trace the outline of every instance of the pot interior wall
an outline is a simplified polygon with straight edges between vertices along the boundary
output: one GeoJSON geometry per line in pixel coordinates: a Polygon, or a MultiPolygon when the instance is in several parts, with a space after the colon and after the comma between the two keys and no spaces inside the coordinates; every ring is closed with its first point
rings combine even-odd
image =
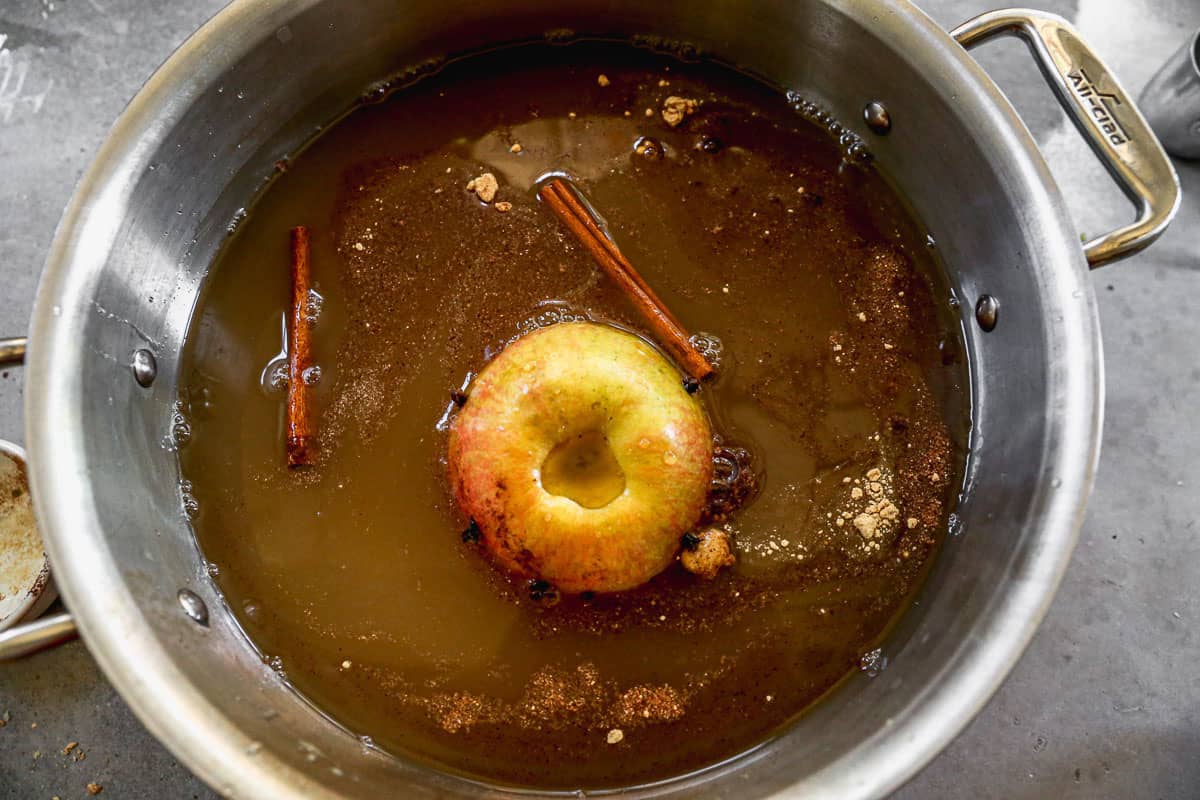
{"type": "MultiPolygon", "coordinates": [[[[859,2],[636,2],[584,0],[566,12],[549,0],[464,5],[449,15],[443,2],[359,2],[350,14],[334,1],[237,3],[148,84],[149,97],[135,103],[122,130],[139,134],[105,150],[105,189],[85,208],[75,241],[94,244],[87,276],[69,295],[41,297],[41,307],[54,303],[81,349],[75,376],[81,478],[91,481],[78,500],[94,508],[115,589],[110,596],[71,581],[64,589],[105,669],[123,671],[117,641],[148,650],[146,684],[117,681],[147,724],[219,789],[236,795],[273,778],[313,795],[323,790],[358,797],[421,796],[480,788],[370,751],[288,690],[243,637],[203,568],[180,501],[178,465],[164,439],[170,428],[182,340],[208,268],[230,225],[273,173],[273,166],[341,112],[375,81],[443,55],[565,30],[595,34],[651,34],[686,42],[818,101],[859,134],[932,231],[967,315],[982,291],[1000,297],[1000,323],[992,334],[965,325],[972,360],[974,430],[968,494],[922,596],[884,648],[890,666],[874,679],[859,674],[777,740],[706,775],[649,790],[653,794],[692,790],[706,779],[705,795],[758,796],[799,783],[813,796],[851,796],[885,789],[912,771],[984,701],[1031,633],[1073,542],[1073,526],[1096,453],[1089,447],[1062,456],[1063,423],[1094,431],[1099,423],[1098,345],[1090,290],[1082,282],[1084,266],[1041,163],[1024,150],[1023,132],[966,63],[946,58],[950,44],[910,7],[859,2]],[[190,684],[179,720],[197,728],[180,735],[147,698],[167,681],[190,684]],[[131,351],[144,346],[157,355],[160,376],[150,389],[139,388],[127,367],[131,351]],[[873,99],[890,107],[895,129],[887,138],[871,135],[860,112],[873,99]],[[175,598],[182,587],[196,591],[211,611],[208,628],[191,623],[175,598]],[[957,672],[999,641],[997,663],[960,680],[957,672]],[[1084,395],[1078,422],[1062,423],[1071,393],[1084,395]],[[234,786],[244,760],[265,770],[255,781],[234,786]],[[189,735],[220,745],[180,744],[189,735]],[[1072,502],[1054,504],[1054,491],[1070,494],[1072,502]],[[927,712],[946,709],[940,725],[927,712]]],[[[65,552],[69,531],[54,531],[52,551],[65,552]]]]}

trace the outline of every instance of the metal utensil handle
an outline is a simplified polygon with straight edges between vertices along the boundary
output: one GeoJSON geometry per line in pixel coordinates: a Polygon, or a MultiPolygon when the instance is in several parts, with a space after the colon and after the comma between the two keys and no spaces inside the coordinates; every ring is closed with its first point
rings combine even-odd
{"type": "Polygon", "coordinates": [[[57,645],[75,639],[78,634],[75,624],[69,613],[64,612],[16,626],[0,633],[0,662],[30,654],[39,650],[57,645]]]}
{"type": "MultiPolygon", "coordinates": [[[[77,635],[76,627],[69,613],[64,612],[10,628],[0,633],[0,661],[15,658],[74,639],[77,635]]],[[[27,340],[23,337],[16,338],[0,338],[0,366],[23,363],[27,340]]]]}
{"type": "Polygon", "coordinates": [[[1179,182],[1171,162],[1136,106],[1106,67],[1066,20],[1053,14],[1027,9],[1002,9],[974,17],[950,33],[966,49],[999,35],[1018,36],[1027,43],[1041,70],[1081,134],[1128,197],[1137,205],[1138,217],[1133,223],[1085,242],[1083,250],[1092,268],[1140,251],[1160,235],[1174,215],[1180,201],[1179,182]]]}

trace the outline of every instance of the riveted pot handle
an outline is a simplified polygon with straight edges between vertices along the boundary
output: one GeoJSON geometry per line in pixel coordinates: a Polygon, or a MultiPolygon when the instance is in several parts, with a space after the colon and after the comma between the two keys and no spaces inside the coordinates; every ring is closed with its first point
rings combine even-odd
{"type": "Polygon", "coordinates": [[[1137,252],[1154,242],[1172,219],[1180,202],[1180,186],[1172,164],[1138,109],[1111,73],[1065,19],[1055,15],[1028,9],[1004,9],[983,14],[954,29],[950,34],[966,49],[999,35],[1014,35],[1026,41],[1042,72],[1075,125],[1126,195],[1135,203],[1139,215],[1133,223],[1085,242],[1083,250],[1092,268],[1137,252]]]}
{"type": "Polygon", "coordinates": [[[73,640],[79,635],[73,620],[69,613],[63,612],[51,616],[14,626],[0,633],[0,661],[14,659],[73,640]]]}
{"type": "Polygon", "coordinates": [[[0,338],[0,366],[12,364],[19,364],[23,362],[26,349],[27,340],[23,337],[16,338],[0,338]]]}
{"type": "MultiPolygon", "coordinates": [[[[0,632],[0,661],[15,658],[74,639],[77,635],[75,625],[69,614],[64,612],[50,617],[19,624],[0,632]]],[[[27,340],[22,338],[0,338],[0,366],[4,366],[23,363],[27,340]]]]}

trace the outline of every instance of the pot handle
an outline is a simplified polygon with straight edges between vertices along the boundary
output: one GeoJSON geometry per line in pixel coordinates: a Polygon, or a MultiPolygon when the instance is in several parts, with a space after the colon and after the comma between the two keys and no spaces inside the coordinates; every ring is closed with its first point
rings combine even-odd
{"type": "Polygon", "coordinates": [[[1044,76],[1075,125],[1117,183],[1136,206],[1139,214],[1133,223],[1085,242],[1084,253],[1091,268],[1136,253],[1153,242],[1165,229],[1178,208],[1181,193],[1175,169],[1142,115],[1111,73],[1067,21],[1056,15],[1029,9],[1001,9],[975,17],[950,32],[960,45],[967,49],[998,35],[1013,35],[1025,40],[1044,76]]]}
{"type": "MultiPolygon", "coordinates": [[[[74,639],[77,635],[76,627],[69,613],[63,612],[52,616],[13,626],[0,633],[0,662],[18,657],[74,639]]],[[[0,338],[0,366],[14,365],[23,363],[27,339],[22,338],[0,338]]]]}
{"type": "Polygon", "coordinates": [[[78,634],[75,624],[69,613],[64,612],[12,627],[0,633],[0,662],[13,659],[70,641],[76,638],[78,634]]]}

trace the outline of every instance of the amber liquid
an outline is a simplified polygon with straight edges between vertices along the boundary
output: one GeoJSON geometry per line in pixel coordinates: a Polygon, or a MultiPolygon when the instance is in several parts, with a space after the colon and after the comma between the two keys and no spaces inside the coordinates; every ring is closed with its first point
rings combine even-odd
{"type": "Polygon", "coordinates": [[[179,456],[197,502],[194,529],[227,601],[263,655],[300,691],[347,728],[391,751],[491,782],[562,789],[632,785],[692,771],[746,750],[777,732],[860,664],[910,601],[944,528],[963,453],[967,385],[954,321],[923,233],[882,178],[791,107],[781,93],[721,66],[680,61],[618,44],[513,48],[456,63],[380,104],[363,105],[311,145],[260,197],[214,267],[192,326],[182,405],[194,432],[179,456]],[[747,449],[759,485],[754,499],[724,521],[737,540],[737,565],[707,583],[675,566],[646,586],[626,594],[537,603],[460,535],[465,527],[444,476],[451,398],[513,335],[564,316],[585,315],[648,333],[633,309],[535,197],[535,179],[554,169],[571,174],[607,220],[620,247],[686,327],[719,339],[721,378],[700,394],[724,443],[747,449]],[[271,380],[289,293],[288,230],[301,223],[312,229],[314,278],[324,301],[315,331],[320,464],[292,474],[283,465],[283,393],[271,380]],[[506,214],[466,191],[468,181],[486,170],[499,177],[506,214]],[[673,129],[659,115],[670,94],[702,101],[696,113],[673,129]],[[860,517],[883,497],[899,516],[868,536],[860,517]]]}

